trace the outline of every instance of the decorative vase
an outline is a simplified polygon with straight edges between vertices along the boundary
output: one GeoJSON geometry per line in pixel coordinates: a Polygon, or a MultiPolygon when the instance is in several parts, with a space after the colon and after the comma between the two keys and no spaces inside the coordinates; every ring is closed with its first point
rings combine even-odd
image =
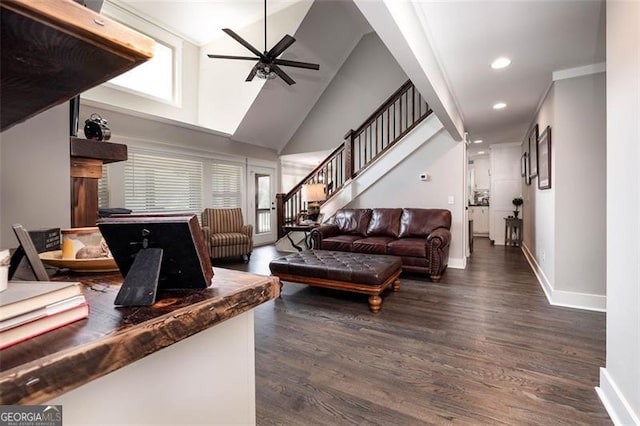
{"type": "Polygon", "coordinates": [[[512,212],[514,213],[514,216],[517,220],[519,213],[519,211],[517,210],[512,212]]]}

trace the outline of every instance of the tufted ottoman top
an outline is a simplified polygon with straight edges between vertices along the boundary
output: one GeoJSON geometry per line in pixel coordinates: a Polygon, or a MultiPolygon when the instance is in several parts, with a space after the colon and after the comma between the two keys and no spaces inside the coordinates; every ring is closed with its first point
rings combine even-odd
{"type": "Polygon", "coordinates": [[[385,255],[375,255],[325,250],[309,250],[296,253],[271,261],[269,266],[272,274],[285,274],[326,279],[331,280],[372,285],[380,285],[394,273],[401,269],[402,262],[400,257],[385,255]]]}

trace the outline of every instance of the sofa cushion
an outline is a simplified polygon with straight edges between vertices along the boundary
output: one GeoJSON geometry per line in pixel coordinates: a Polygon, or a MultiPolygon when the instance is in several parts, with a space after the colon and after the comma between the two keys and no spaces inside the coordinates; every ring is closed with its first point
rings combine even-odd
{"type": "Polygon", "coordinates": [[[333,222],[340,230],[344,234],[365,236],[371,216],[371,209],[342,209],[337,211],[334,217],[333,222]]]}
{"type": "Polygon", "coordinates": [[[366,233],[367,236],[383,236],[387,237],[398,238],[400,231],[400,220],[402,213],[402,209],[382,208],[377,209],[372,209],[371,217],[366,233]]]}
{"type": "Polygon", "coordinates": [[[392,241],[394,241],[394,239],[390,237],[366,237],[368,238],[359,239],[353,242],[352,248],[352,252],[362,253],[379,254],[387,254],[387,244],[392,241]]]}
{"type": "Polygon", "coordinates": [[[427,243],[426,238],[401,238],[391,241],[387,246],[387,253],[398,256],[406,256],[427,258],[427,243]]]}
{"type": "Polygon", "coordinates": [[[408,237],[427,237],[434,229],[441,228],[451,229],[451,211],[444,209],[431,209],[403,208],[400,223],[400,231],[399,235],[401,238],[408,237]]]}
{"type": "Polygon", "coordinates": [[[327,250],[332,250],[352,252],[352,243],[362,237],[355,235],[338,235],[331,237],[322,239],[322,243],[321,247],[317,247],[318,249],[327,250]]]}

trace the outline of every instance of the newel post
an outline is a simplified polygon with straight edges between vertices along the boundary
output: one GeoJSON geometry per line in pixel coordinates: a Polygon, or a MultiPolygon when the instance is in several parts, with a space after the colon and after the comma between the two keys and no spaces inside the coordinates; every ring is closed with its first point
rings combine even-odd
{"type": "Polygon", "coordinates": [[[355,130],[351,129],[344,136],[345,161],[345,180],[353,178],[354,165],[353,148],[354,143],[353,138],[354,131],[355,130]]]}
{"type": "Polygon", "coordinates": [[[284,237],[283,228],[285,224],[284,198],[287,195],[283,193],[276,193],[276,208],[277,230],[277,235],[278,239],[284,237]]]}

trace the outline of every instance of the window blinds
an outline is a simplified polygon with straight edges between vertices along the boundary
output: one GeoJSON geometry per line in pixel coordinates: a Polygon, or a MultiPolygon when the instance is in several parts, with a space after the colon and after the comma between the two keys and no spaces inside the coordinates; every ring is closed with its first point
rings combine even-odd
{"type": "Polygon", "coordinates": [[[202,162],[171,157],[170,154],[152,154],[130,149],[128,160],[125,165],[125,205],[135,213],[162,213],[185,212],[201,213],[202,208],[202,162]]]}
{"type": "Polygon", "coordinates": [[[108,175],[109,167],[104,163],[102,166],[102,177],[98,181],[98,208],[109,208],[109,198],[108,175]]]}
{"type": "Polygon", "coordinates": [[[240,208],[242,205],[241,193],[242,183],[242,167],[237,165],[220,163],[213,163],[211,166],[211,173],[212,179],[211,183],[212,191],[212,208],[240,208]]]}

